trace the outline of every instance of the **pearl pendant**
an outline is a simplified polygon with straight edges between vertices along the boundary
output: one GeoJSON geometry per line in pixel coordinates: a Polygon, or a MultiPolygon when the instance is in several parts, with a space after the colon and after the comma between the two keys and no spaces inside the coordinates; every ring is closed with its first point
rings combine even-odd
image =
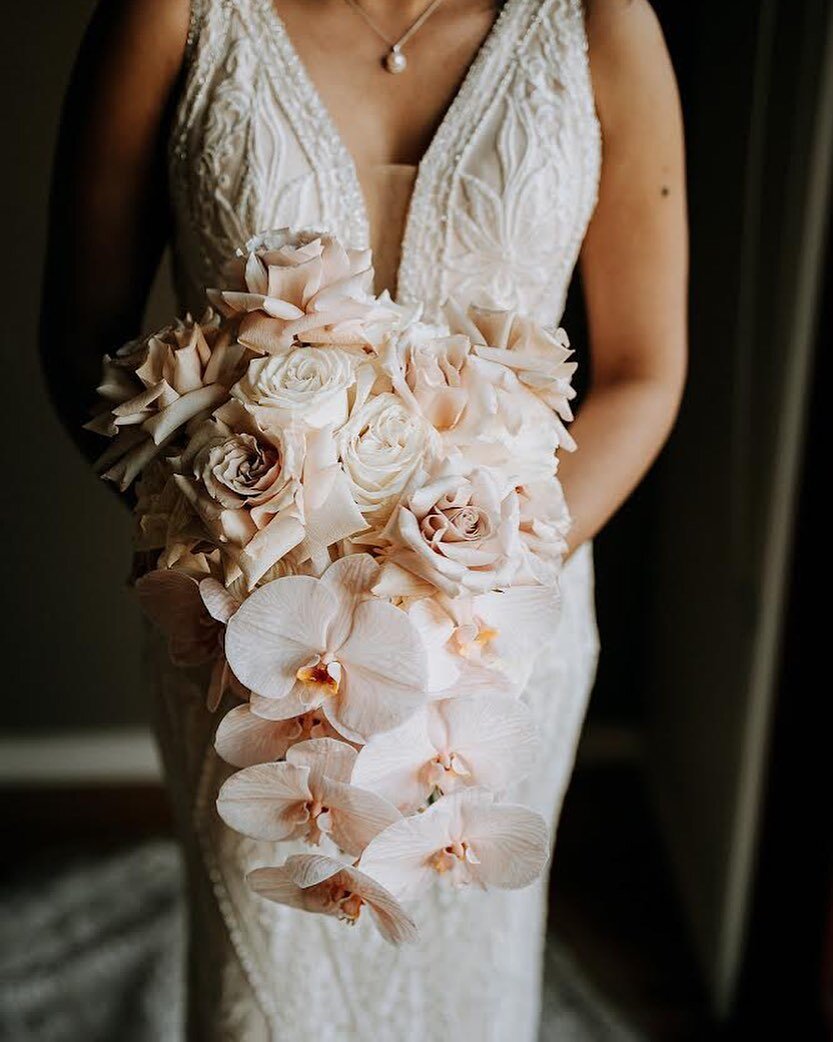
{"type": "Polygon", "coordinates": [[[386,70],[392,74],[401,74],[407,67],[407,60],[404,54],[400,51],[398,47],[394,46],[385,57],[384,64],[386,70]]]}

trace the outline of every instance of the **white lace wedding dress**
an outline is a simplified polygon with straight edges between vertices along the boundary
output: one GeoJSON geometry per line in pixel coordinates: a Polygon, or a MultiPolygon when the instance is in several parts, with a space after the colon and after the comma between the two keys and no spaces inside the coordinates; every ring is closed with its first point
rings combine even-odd
{"type": "MultiPolygon", "coordinates": [[[[423,932],[419,944],[395,949],[383,942],[368,920],[353,927],[272,904],[248,892],[243,876],[253,865],[279,863],[285,850],[247,840],[221,824],[214,809],[215,794],[227,771],[210,746],[214,720],[205,711],[198,678],[173,671],[155,647],[160,736],[188,859],[191,902],[190,1037],[201,1040],[376,1042],[438,1042],[449,1038],[490,1042],[533,1042],[538,1026],[548,881],[514,892],[434,889],[415,912],[423,932]]],[[[596,197],[601,148],[588,67],[581,0],[507,0],[419,167],[413,171],[411,201],[382,228],[396,229],[398,298],[425,302],[432,318],[448,296],[493,305],[515,305],[546,324],[559,321],[569,281],[596,197]]],[[[379,200],[366,198],[375,181],[359,173],[320,100],[270,0],[194,0],[183,95],[175,119],[170,149],[177,282],[182,306],[200,312],[202,286],[216,283],[221,262],[254,232],[287,225],[328,229],[357,247],[379,238],[379,200]]],[[[596,667],[598,640],[594,613],[591,545],[575,552],[564,571],[562,620],[541,652],[524,696],[536,715],[547,751],[531,777],[510,794],[542,811],[555,830],[596,667]]]]}

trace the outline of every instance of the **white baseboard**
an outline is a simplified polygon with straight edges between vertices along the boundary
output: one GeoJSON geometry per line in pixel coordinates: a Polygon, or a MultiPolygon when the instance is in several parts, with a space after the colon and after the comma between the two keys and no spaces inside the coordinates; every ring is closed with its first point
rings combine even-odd
{"type": "Polygon", "coordinates": [[[33,786],[126,783],[153,783],[161,780],[160,761],[152,734],[145,728],[64,732],[39,735],[18,735],[0,731],[0,786],[33,786]]]}
{"type": "MultiPolygon", "coordinates": [[[[22,736],[0,731],[0,786],[132,783],[153,783],[161,781],[161,767],[154,739],[149,729],[133,728],[65,732],[22,736]]],[[[613,725],[595,725],[584,735],[579,749],[578,762],[582,766],[638,761],[642,752],[639,734],[632,728],[613,725]]]]}

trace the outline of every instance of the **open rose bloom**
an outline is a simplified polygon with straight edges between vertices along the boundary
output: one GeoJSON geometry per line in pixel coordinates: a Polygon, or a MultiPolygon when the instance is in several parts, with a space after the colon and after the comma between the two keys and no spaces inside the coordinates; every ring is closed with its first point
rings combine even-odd
{"type": "Polygon", "coordinates": [[[215,748],[235,770],[218,793],[217,810],[228,827],[256,840],[306,842],[311,851],[249,873],[249,884],[266,899],[354,924],[364,911],[392,944],[415,940],[416,926],[407,907],[429,886],[524,887],[544,871],[549,852],[548,829],[539,814],[511,800],[512,787],[529,774],[541,749],[533,717],[521,697],[535,659],[557,624],[560,571],[571,520],[557,475],[558,451],[575,448],[568,431],[574,365],[564,330],[545,330],[515,312],[448,306],[446,325],[429,325],[385,295],[373,297],[370,252],[349,249],[331,235],[282,229],[255,236],[227,264],[224,285],[207,291],[209,306],[199,323],[189,318],[105,357],[97,412],[88,427],[111,440],[98,465],[105,478],[136,490],[137,547],[150,563],[136,585],[142,609],[166,637],[172,661],[184,670],[211,665],[205,711],[218,713],[215,748]]]}

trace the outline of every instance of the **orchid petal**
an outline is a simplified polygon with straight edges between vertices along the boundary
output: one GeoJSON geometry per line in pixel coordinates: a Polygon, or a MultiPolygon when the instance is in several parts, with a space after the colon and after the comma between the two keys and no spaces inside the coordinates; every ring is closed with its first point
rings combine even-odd
{"type": "Polygon", "coordinates": [[[227,762],[237,767],[246,767],[278,760],[285,755],[293,740],[293,735],[300,733],[300,728],[293,718],[275,721],[265,719],[253,713],[249,704],[244,704],[229,711],[220,722],[215,737],[215,747],[219,755],[227,762]]]}
{"type": "Polygon", "coordinates": [[[417,810],[427,799],[431,786],[422,775],[422,769],[436,754],[436,749],[427,737],[426,710],[421,708],[396,729],[372,736],[360,751],[356,760],[351,780],[354,785],[379,793],[405,813],[417,810]]]}
{"type": "Polygon", "coordinates": [[[371,590],[379,575],[379,565],[368,553],[359,553],[345,556],[333,562],[323,575],[321,581],[336,597],[338,604],[338,612],[331,617],[327,637],[327,646],[333,649],[342,647],[350,634],[358,605],[369,596],[371,590]]]}
{"type": "Polygon", "coordinates": [[[297,671],[309,663],[311,658],[324,650],[326,631],[329,620],[337,611],[338,605],[333,592],[310,576],[287,576],[272,581],[253,592],[230,620],[226,634],[226,655],[235,674],[246,687],[266,697],[279,698],[288,694],[295,683],[297,671]]]}
{"type": "Polygon", "coordinates": [[[360,603],[355,613],[353,627],[348,639],[338,652],[338,657],[344,668],[343,688],[333,706],[325,705],[325,711],[332,722],[346,737],[363,739],[376,732],[390,729],[403,721],[425,700],[427,669],[425,650],[418,633],[405,612],[384,602],[370,600],[360,603]]]}
{"type": "Polygon", "coordinates": [[[332,840],[347,853],[358,856],[375,836],[401,817],[400,811],[378,794],[324,777],[321,789],[321,802],[330,809],[332,827],[330,833],[332,840]]]}
{"type": "Polygon", "coordinates": [[[310,788],[314,796],[318,797],[321,780],[326,778],[336,782],[349,783],[357,754],[351,746],[343,742],[329,738],[318,738],[304,741],[294,745],[287,755],[287,762],[308,767],[310,772],[310,788]]]}
{"type": "Polygon", "coordinates": [[[523,888],[533,882],[543,871],[550,853],[549,830],[541,815],[521,805],[493,802],[490,793],[476,789],[460,790],[462,826],[464,836],[477,857],[476,877],[484,884],[507,889],[523,888]]]}
{"type": "Polygon", "coordinates": [[[256,839],[269,840],[281,840],[290,837],[298,826],[298,811],[311,797],[308,783],[309,769],[286,763],[268,763],[245,768],[233,775],[222,785],[217,798],[217,810],[224,822],[237,831],[256,839]]]}
{"type": "Polygon", "coordinates": [[[403,818],[380,833],[368,845],[359,862],[360,869],[378,882],[400,901],[417,897],[428,885],[435,874],[429,861],[432,854],[448,845],[451,840],[450,796],[439,800],[422,813],[403,818]]]}
{"type": "Polygon", "coordinates": [[[445,748],[462,757],[471,774],[474,783],[495,791],[501,791],[530,772],[540,754],[541,744],[531,712],[525,704],[511,697],[489,694],[479,694],[473,696],[454,698],[432,703],[429,716],[429,733],[439,748],[445,748]],[[430,724],[435,718],[441,720],[444,726],[444,734],[432,732],[430,724]]]}

